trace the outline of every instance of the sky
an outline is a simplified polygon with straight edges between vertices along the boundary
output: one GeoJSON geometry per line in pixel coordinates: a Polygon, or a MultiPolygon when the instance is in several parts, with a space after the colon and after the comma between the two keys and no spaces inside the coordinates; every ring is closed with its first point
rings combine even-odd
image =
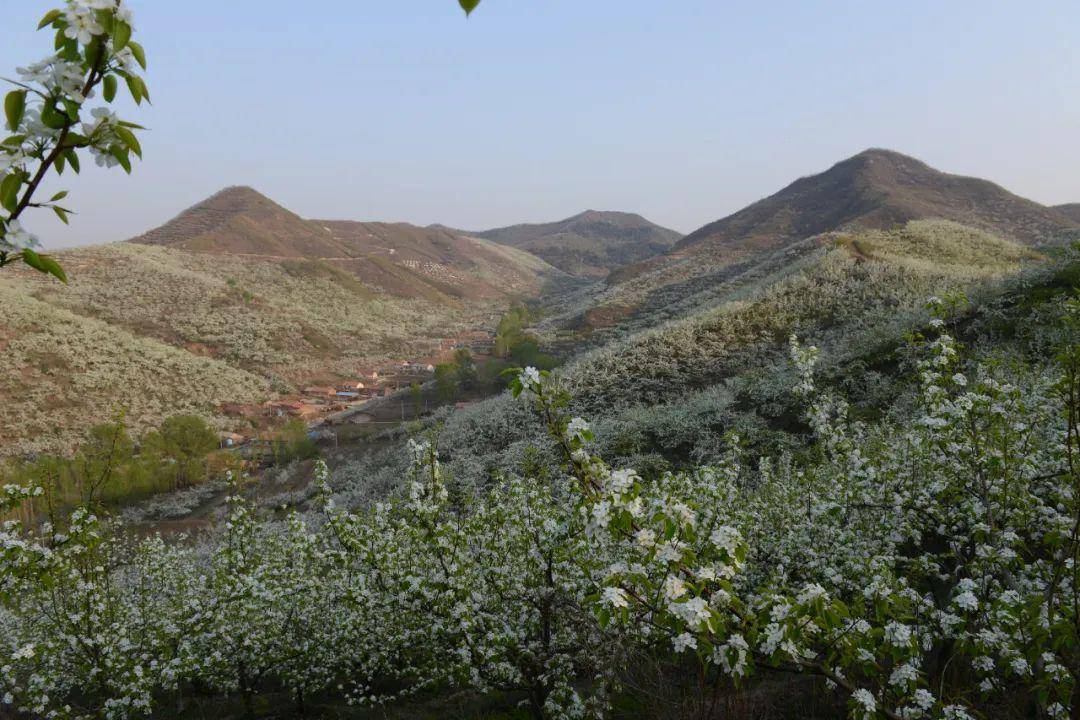
{"type": "MultiPolygon", "coordinates": [[[[129,177],[118,169],[63,176],[47,189],[68,189],[75,216],[69,229],[43,214],[23,218],[50,248],[125,239],[154,227],[226,185],[250,185],[303,217],[436,223],[469,229],[561,219],[586,209],[633,211],[686,233],[871,146],[899,150],[948,172],[986,177],[1023,196],[1048,204],[1080,201],[1080,7],[1076,0],[904,2],[657,0],[485,0],[469,20],[452,0],[127,0],[136,14],[136,38],[147,48],[153,107],[121,104],[121,116],[150,128],[142,137],[145,158],[129,177]]],[[[0,75],[49,53],[51,37],[34,31],[39,17],[59,0],[1,0],[0,75]]]]}

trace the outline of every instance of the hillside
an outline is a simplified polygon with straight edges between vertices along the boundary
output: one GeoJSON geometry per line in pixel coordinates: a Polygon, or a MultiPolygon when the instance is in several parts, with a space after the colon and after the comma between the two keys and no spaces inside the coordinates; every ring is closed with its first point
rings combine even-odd
{"type": "MultiPolygon", "coordinates": [[[[797,252],[779,251],[754,269],[717,285],[710,305],[686,310],[681,317],[657,321],[577,355],[556,372],[574,399],[573,411],[592,420],[598,447],[619,466],[658,468],[716,458],[726,432],[736,431],[744,440],[777,453],[803,428],[791,426],[793,376],[786,346],[792,333],[821,349],[825,376],[844,368],[846,392],[855,404],[882,408],[897,401],[896,369],[900,359],[892,355],[904,335],[928,323],[927,299],[963,291],[977,308],[993,302],[1025,266],[1035,274],[1047,265],[1040,254],[1018,243],[948,221],[913,221],[898,229],[825,234],[797,242],[797,252]]],[[[500,471],[511,472],[527,445],[542,441],[528,430],[528,409],[505,395],[448,415],[439,435],[450,475],[465,483],[482,483],[500,471]]],[[[402,467],[389,457],[385,476],[364,460],[352,474],[356,496],[363,496],[373,484],[387,486],[402,467]]]]}
{"type": "Polygon", "coordinates": [[[196,411],[221,428],[249,431],[247,419],[228,416],[222,408],[292,395],[301,388],[355,377],[358,370],[411,359],[440,357],[462,334],[492,328],[510,303],[535,296],[562,273],[527,252],[482,239],[404,224],[304,220],[248,188],[229,188],[186,211],[172,221],[129,242],[57,252],[71,280],[64,286],[26,269],[8,269],[0,279],[0,348],[16,360],[0,366],[0,456],[43,451],[69,451],[89,429],[123,409],[136,437],[171,414],[196,411]],[[32,402],[44,403],[47,420],[27,422],[32,402]]]}
{"type": "Polygon", "coordinates": [[[716,289],[751,271],[760,272],[764,263],[780,267],[797,259],[806,250],[801,241],[824,233],[891,229],[913,220],[944,219],[1029,246],[1071,237],[1080,230],[1080,225],[1062,212],[1019,197],[986,180],[946,174],[901,153],[872,149],[847,159],[819,174],[799,179],[773,195],[689,234],[664,255],[613,270],[606,284],[580,290],[576,297],[565,297],[555,314],[563,316],[559,327],[578,336],[626,332],[627,327],[639,329],[682,316],[696,308],[705,307],[716,301],[716,289]]]}
{"type": "Polygon", "coordinates": [[[678,244],[675,250],[706,249],[712,252],[778,247],[786,242],[833,230],[884,229],[912,220],[930,218],[946,219],[999,234],[1029,245],[1053,239],[1060,231],[1076,227],[1075,223],[1054,210],[1018,196],[987,180],[943,173],[918,160],[893,151],[872,148],[840,162],[823,173],[799,179],[773,195],[691,233],[678,244]]]}
{"type": "Polygon", "coordinates": [[[667,251],[682,237],[680,233],[657,225],[636,214],[589,210],[564,220],[540,224],[523,224],[477,232],[467,232],[471,236],[483,238],[528,251],[564,271],[577,276],[602,276],[615,267],[644,260],[667,251]]]}
{"type": "Polygon", "coordinates": [[[306,220],[248,187],[229,187],[186,210],[162,226],[131,239],[131,243],[163,246],[196,253],[248,256],[286,260],[315,258],[329,261],[365,282],[400,297],[442,300],[446,297],[476,299],[534,293],[554,270],[524,252],[507,252],[502,248],[440,228],[423,228],[405,223],[306,220]]]}
{"type": "Polygon", "coordinates": [[[1055,206],[1054,205],[1053,209],[1075,221],[1075,222],[1080,223],[1080,203],[1071,203],[1055,206]]]}
{"type": "Polygon", "coordinates": [[[139,429],[154,427],[169,415],[195,411],[223,427],[227,420],[215,410],[221,402],[258,402],[272,393],[267,378],[233,366],[222,360],[201,356],[111,323],[29,296],[18,282],[0,281],[0,346],[4,359],[0,366],[0,456],[72,450],[88,427],[113,420],[122,411],[129,426],[139,429]]]}

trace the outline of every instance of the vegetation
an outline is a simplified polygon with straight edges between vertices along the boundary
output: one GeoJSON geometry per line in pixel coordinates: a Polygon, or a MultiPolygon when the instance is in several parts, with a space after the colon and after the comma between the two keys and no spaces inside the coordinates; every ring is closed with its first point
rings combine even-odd
{"type": "MultiPolygon", "coordinates": [[[[1080,299],[1062,293],[1040,304],[1044,335],[1057,350],[1053,360],[968,356],[948,330],[947,304],[932,300],[929,330],[910,344],[915,402],[896,418],[860,423],[840,396],[817,384],[817,350],[791,341],[794,388],[814,438],[803,452],[748,460],[733,435],[717,462],[678,472],[647,473],[610,467],[593,452],[594,430],[568,411],[573,401],[550,375],[528,367],[512,383],[524,413],[545,428],[552,445],[527,453],[521,466],[489,489],[468,489],[446,474],[434,444],[411,443],[411,479],[387,502],[353,512],[336,506],[326,470],[321,470],[318,517],[273,523],[236,496],[221,535],[200,546],[120,543],[101,519],[78,509],[63,525],[41,531],[9,524],[4,562],[5,650],[12,659],[0,677],[12,705],[40,714],[139,716],[207,692],[236,697],[251,710],[258,693],[283,692],[300,711],[330,700],[381,704],[422,692],[459,688],[520,698],[531,718],[597,717],[613,704],[630,657],[667,658],[700,665],[700,717],[709,717],[727,694],[753,688],[774,672],[818,678],[858,718],[1069,717],[1077,662],[1078,559],[1080,418],[1080,299]]],[[[8,486],[7,505],[13,508],[38,491],[8,486]]]]}
{"type": "Polygon", "coordinates": [[[20,510],[25,521],[44,517],[56,524],[75,508],[116,509],[159,493],[197,486],[229,469],[238,470],[240,460],[217,453],[219,446],[217,436],[201,417],[189,415],[174,416],[165,420],[159,429],[149,432],[138,445],[132,438],[125,417],[121,415],[110,422],[93,426],[87,439],[73,455],[40,455],[32,460],[10,459],[0,467],[0,482],[21,487],[41,487],[43,492],[20,510]]]}
{"type": "Polygon", "coordinates": [[[460,348],[455,351],[453,360],[437,365],[435,371],[436,394],[440,402],[445,404],[465,395],[489,395],[507,388],[508,380],[504,372],[509,368],[528,365],[550,370],[558,364],[553,356],[541,352],[539,338],[527,331],[532,322],[538,319],[538,311],[519,304],[511,308],[501,319],[498,325],[492,355],[479,368],[469,348],[460,348]]]}
{"type": "MultiPolygon", "coordinates": [[[[22,717],[135,718],[183,711],[191,700],[212,697],[255,715],[260,697],[285,698],[297,716],[347,704],[377,708],[464,691],[540,720],[644,716],[651,703],[683,716],[712,720],[731,700],[768,694],[774,677],[801,678],[792,712],[805,716],[809,695],[857,720],[973,720],[977,717],[1065,719],[1080,714],[1080,247],[1041,254],[964,225],[922,221],[885,231],[827,233],[740,261],[725,257],[678,280],[678,261],[633,289],[621,282],[566,299],[557,316],[564,320],[601,297],[617,301],[620,338],[554,373],[531,365],[512,373],[508,393],[459,414],[447,410],[379,437],[392,455],[403,432],[430,430],[391,465],[375,452],[333,475],[320,460],[312,488],[292,492],[287,516],[277,494],[261,506],[239,492],[240,468],[216,460],[211,425],[191,414],[167,418],[137,446],[124,415],[90,428],[78,453],[7,464],[0,510],[0,712],[22,717]],[[225,523],[200,539],[133,538],[105,513],[119,501],[166,487],[195,489],[222,470],[232,490],[225,523]],[[647,688],[636,680],[655,667],[661,686],[696,677],[693,695],[647,688]]],[[[49,335],[48,353],[19,344],[46,319],[60,318],[80,331],[73,312],[27,297],[2,317],[15,327],[0,343],[39,374],[106,395],[117,390],[66,334],[49,335]]],[[[466,348],[435,372],[439,394],[476,390],[516,362],[542,361],[532,310],[514,307],[499,324],[495,358],[479,368],[466,348]]],[[[60,52],[86,56],[92,81],[98,57],[122,51],[130,24],[120,0],[69,0],[67,10],[45,17],[61,34],[60,52]]],[[[250,276],[223,262],[219,301],[247,309],[274,306],[250,276]]],[[[334,271],[304,263],[278,266],[281,273],[374,303],[334,271]]],[[[281,463],[316,455],[306,427],[298,420],[286,424],[274,449],[281,463]]],[[[327,350],[335,340],[314,322],[296,322],[305,350],[327,350]]],[[[138,345],[162,371],[185,366],[152,342],[138,345]]],[[[237,367],[205,358],[230,383],[249,377],[237,367]]],[[[4,390],[18,398],[26,376],[6,376],[4,390]]],[[[211,276],[184,269],[177,284],[211,276]]]]}
{"type": "Polygon", "coordinates": [[[146,53],[140,44],[132,40],[133,29],[130,10],[122,1],[71,0],[65,8],[49,11],[37,27],[55,29],[55,53],[18,71],[21,79],[4,98],[4,115],[10,135],[0,143],[0,253],[0,267],[21,261],[33,268],[66,282],[66,274],[56,259],[37,253],[38,239],[23,227],[20,217],[30,208],[51,209],[65,224],[71,211],[58,204],[68,193],[63,190],[44,202],[34,197],[50,170],[62,174],[66,168],[80,172],[80,150],[88,150],[100,165],[111,167],[119,165],[130,174],[132,154],[141,158],[142,150],[135,133],[142,127],[119,119],[107,106],[115,100],[120,80],[124,81],[135,103],[150,99],[148,87],[137,71],[146,69],[146,53]],[[106,104],[89,110],[85,106],[99,89],[106,104]]]}
{"type": "Polygon", "coordinates": [[[300,419],[292,419],[286,423],[276,435],[276,439],[272,443],[272,447],[275,465],[285,465],[296,460],[310,459],[317,456],[318,452],[317,446],[312,438],[305,422],[300,419]]]}

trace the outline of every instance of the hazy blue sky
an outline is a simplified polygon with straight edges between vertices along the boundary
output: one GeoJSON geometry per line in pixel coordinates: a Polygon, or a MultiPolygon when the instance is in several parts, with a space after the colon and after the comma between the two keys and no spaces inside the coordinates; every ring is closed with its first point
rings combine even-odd
{"type": "MultiPolygon", "coordinates": [[[[440,222],[470,229],[564,217],[587,208],[630,210],[686,232],[872,145],[908,152],[943,170],[988,178],[1045,204],[1080,200],[1080,1],[1012,2],[981,0],[878,2],[664,0],[487,0],[467,22],[453,0],[130,0],[151,64],[148,79],[156,104],[128,115],[153,129],[143,137],[146,160],[129,179],[120,171],[92,171],[66,183],[79,216],[70,231],[40,216],[27,222],[52,246],[123,239],[156,225],[227,184],[249,184],[306,217],[440,222]]],[[[51,38],[32,29],[53,0],[1,0],[0,74],[48,52],[51,38]]]]}

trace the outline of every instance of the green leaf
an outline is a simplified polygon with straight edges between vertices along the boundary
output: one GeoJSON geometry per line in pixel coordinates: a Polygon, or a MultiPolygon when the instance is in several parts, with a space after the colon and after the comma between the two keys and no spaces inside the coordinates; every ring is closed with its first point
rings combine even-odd
{"type": "Polygon", "coordinates": [[[115,15],[113,10],[106,8],[102,8],[95,11],[96,20],[107,32],[111,33],[114,22],[115,15]]]}
{"type": "Polygon", "coordinates": [[[85,136],[75,132],[69,132],[65,141],[65,147],[69,148],[85,146],[89,144],[89,139],[85,136]]]}
{"type": "Polygon", "coordinates": [[[9,212],[13,212],[17,209],[18,203],[18,195],[23,183],[23,179],[21,175],[17,173],[13,173],[6,176],[0,184],[0,204],[9,212]]]}
{"type": "Polygon", "coordinates": [[[65,156],[69,164],[77,175],[81,171],[80,162],[77,153],[73,148],[65,152],[65,156]]]}
{"type": "Polygon", "coordinates": [[[43,259],[46,265],[47,271],[63,283],[67,285],[68,279],[66,273],[58,262],[51,257],[45,255],[43,259]]]}
{"type": "Polygon", "coordinates": [[[69,224],[68,215],[68,211],[63,208],[57,207],[52,207],[53,211],[64,224],[69,224]]]}
{"type": "Polygon", "coordinates": [[[115,98],[118,86],[118,82],[116,76],[111,74],[105,76],[102,81],[103,87],[103,96],[106,102],[111,103],[115,98]]]}
{"type": "Polygon", "coordinates": [[[51,24],[63,14],[59,9],[53,9],[46,13],[40,22],[37,29],[39,30],[51,24]]]}
{"type": "Polygon", "coordinates": [[[52,257],[41,255],[30,249],[23,249],[22,254],[24,262],[31,267],[44,273],[52,275],[62,282],[66,284],[68,281],[66,274],[58,263],[52,257]]]}
{"type": "Polygon", "coordinates": [[[114,52],[119,52],[128,46],[131,37],[132,31],[131,27],[124,21],[116,19],[114,23],[112,34],[114,52]]]}
{"type": "Polygon", "coordinates": [[[86,47],[84,69],[96,67],[101,59],[102,54],[106,52],[103,42],[95,41],[86,47]]]}
{"type": "Polygon", "coordinates": [[[65,198],[68,194],[68,191],[61,191],[53,195],[49,202],[55,202],[65,198]]]}
{"type": "Polygon", "coordinates": [[[123,141],[126,146],[140,158],[142,158],[142,151],[140,143],[134,133],[130,130],[124,127],[118,125],[114,127],[114,131],[119,138],[123,141]]]}
{"type": "Polygon", "coordinates": [[[141,104],[143,98],[141,81],[138,76],[129,74],[125,78],[128,89],[133,99],[137,104],[141,104]]]}
{"type": "Polygon", "coordinates": [[[68,123],[68,119],[66,115],[58,110],[51,102],[47,102],[42,106],[41,117],[43,124],[52,129],[61,129],[68,123]]]}
{"type": "Polygon", "coordinates": [[[4,102],[4,108],[7,121],[10,129],[14,132],[17,130],[25,111],[27,90],[16,90],[8,93],[4,102]]]}
{"type": "Polygon", "coordinates": [[[128,46],[137,62],[144,71],[147,67],[147,63],[145,50],[141,44],[133,41],[129,41],[128,46]]]}
{"type": "Polygon", "coordinates": [[[128,151],[123,149],[118,146],[113,146],[109,148],[110,154],[117,159],[117,160],[126,173],[131,174],[132,168],[128,151]]]}
{"type": "Polygon", "coordinates": [[[70,121],[76,124],[79,120],[80,114],[80,105],[74,101],[66,98],[62,101],[65,109],[65,113],[70,121]]]}
{"type": "Polygon", "coordinates": [[[468,17],[474,9],[480,4],[480,0],[458,0],[461,7],[465,12],[468,17]]]}
{"type": "Polygon", "coordinates": [[[25,263],[31,267],[42,272],[46,272],[41,256],[34,251],[28,248],[27,248],[22,251],[22,256],[25,263]]]}

